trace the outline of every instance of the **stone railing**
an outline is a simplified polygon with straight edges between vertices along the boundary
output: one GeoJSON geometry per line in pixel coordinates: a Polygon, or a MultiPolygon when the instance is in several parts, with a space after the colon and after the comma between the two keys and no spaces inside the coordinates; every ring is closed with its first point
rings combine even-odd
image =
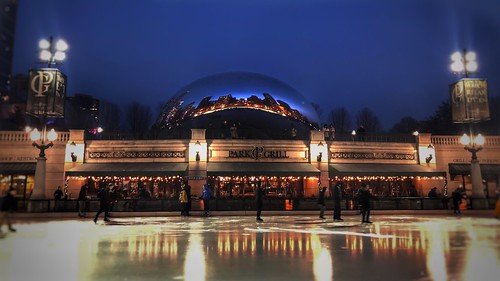
{"type": "MultiPolygon", "coordinates": [[[[0,142],[31,142],[30,137],[29,139],[29,134],[23,131],[0,131],[0,142]]],[[[58,136],[56,140],[56,142],[65,142],[69,141],[70,137],[70,133],[68,132],[57,132],[58,136]]]]}
{"type": "MultiPolygon", "coordinates": [[[[433,144],[436,145],[462,145],[460,141],[461,136],[432,136],[431,139],[433,144]]],[[[485,142],[484,146],[500,146],[500,136],[486,136],[485,138],[485,142]]]]}

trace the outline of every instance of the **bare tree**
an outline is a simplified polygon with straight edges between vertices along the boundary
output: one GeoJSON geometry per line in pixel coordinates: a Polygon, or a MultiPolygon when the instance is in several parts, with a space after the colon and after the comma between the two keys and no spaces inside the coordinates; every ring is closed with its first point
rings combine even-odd
{"type": "Polygon", "coordinates": [[[99,106],[99,125],[106,131],[114,131],[120,129],[121,112],[119,106],[116,104],[109,102],[105,100],[101,100],[99,106]]]}
{"type": "Polygon", "coordinates": [[[422,126],[420,126],[420,122],[414,118],[410,116],[405,116],[397,123],[396,123],[390,131],[394,133],[398,133],[407,134],[411,133],[417,130],[422,126]]]}
{"type": "Polygon", "coordinates": [[[349,113],[345,107],[341,107],[335,109],[330,112],[328,121],[332,123],[335,128],[335,131],[341,133],[349,132],[351,130],[352,122],[351,117],[349,113]]]}
{"type": "Polygon", "coordinates": [[[360,126],[364,126],[366,132],[378,132],[382,129],[381,128],[380,122],[378,118],[369,108],[366,107],[361,109],[358,113],[356,117],[357,125],[360,126]]]}
{"type": "Polygon", "coordinates": [[[128,129],[130,129],[132,133],[136,137],[141,137],[145,132],[149,130],[152,117],[152,113],[150,107],[141,104],[137,102],[132,102],[127,106],[126,113],[128,129]]]}

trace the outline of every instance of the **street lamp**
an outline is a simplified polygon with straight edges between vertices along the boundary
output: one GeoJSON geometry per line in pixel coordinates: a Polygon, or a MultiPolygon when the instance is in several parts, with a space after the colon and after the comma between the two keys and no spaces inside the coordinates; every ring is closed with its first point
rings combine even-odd
{"type": "Polygon", "coordinates": [[[483,186],[481,173],[479,160],[477,158],[477,152],[482,151],[485,140],[481,133],[474,137],[471,132],[470,136],[464,133],[459,142],[464,145],[464,149],[471,152],[471,169],[470,173],[472,188],[472,197],[477,198],[484,198],[485,196],[482,187],[483,186]]]}
{"type": "MultiPolygon", "coordinates": [[[[484,198],[483,186],[480,165],[476,154],[481,150],[484,143],[484,138],[480,133],[476,136],[473,135],[473,123],[480,120],[471,119],[471,111],[480,106],[473,102],[471,103],[466,103],[470,94],[466,92],[465,84],[464,83],[463,95],[462,99],[464,103],[463,109],[467,118],[456,118],[460,122],[469,124],[470,135],[464,134],[459,141],[464,145],[464,149],[472,153],[471,162],[470,177],[472,188],[472,197],[479,198],[484,198]]],[[[477,71],[478,67],[476,60],[477,57],[475,52],[469,52],[464,48],[462,52],[458,51],[454,52],[451,56],[452,63],[450,66],[451,70],[456,73],[463,73],[466,79],[469,77],[469,73],[477,71]]]]}
{"type": "Polygon", "coordinates": [[[451,56],[451,58],[453,62],[450,66],[451,70],[456,73],[464,73],[465,77],[468,78],[469,74],[469,72],[473,72],[477,71],[478,67],[478,65],[476,61],[476,53],[471,51],[469,52],[465,49],[464,48],[463,53],[459,51],[454,52],[451,56]]]}
{"type": "Polygon", "coordinates": [[[482,134],[478,134],[475,138],[474,136],[470,137],[468,135],[464,133],[460,139],[461,144],[465,145],[464,149],[472,153],[472,160],[477,160],[477,156],[476,153],[483,149],[484,142],[485,140],[482,134]]]}
{"type": "Polygon", "coordinates": [[[201,143],[197,140],[195,144],[196,154],[195,159],[197,162],[200,161],[200,153],[201,143]]]}
{"type": "Polygon", "coordinates": [[[318,145],[319,150],[317,156],[317,162],[321,162],[322,161],[322,157],[323,153],[321,150],[324,146],[324,145],[320,140],[320,143],[318,145]]]}
{"type": "Polygon", "coordinates": [[[47,63],[47,67],[50,68],[52,64],[60,63],[62,61],[66,58],[66,52],[68,48],[67,44],[64,40],[60,39],[56,42],[54,47],[53,41],[53,37],[50,35],[49,40],[43,39],[39,42],[39,46],[40,50],[39,58],[43,61],[47,63]]]}
{"type": "Polygon", "coordinates": [[[39,149],[39,157],[35,159],[37,159],[35,174],[35,180],[34,184],[33,193],[30,199],[45,199],[45,185],[46,167],[46,163],[45,150],[53,146],[53,141],[57,140],[57,134],[53,128],[48,133],[46,129],[46,125],[44,122],[42,132],[40,133],[37,128],[32,130],[28,127],[26,128],[26,132],[29,133],[29,136],[32,141],[32,146],[33,146],[39,149]],[[50,143],[46,143],[47,140],[50,143]],[[37,142],[40,141],[40,143],[37,142]]]}

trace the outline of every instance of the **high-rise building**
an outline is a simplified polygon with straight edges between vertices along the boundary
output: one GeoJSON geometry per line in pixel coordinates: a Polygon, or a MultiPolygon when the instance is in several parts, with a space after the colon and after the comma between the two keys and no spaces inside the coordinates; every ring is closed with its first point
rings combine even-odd
{"type": "Polygon", "coordinates": [[[10,78],[13,62],[13,54],[16,22],[17,0],[0,0],[0,72],[0,89],[2,92],[10,90],[10,78]]]}

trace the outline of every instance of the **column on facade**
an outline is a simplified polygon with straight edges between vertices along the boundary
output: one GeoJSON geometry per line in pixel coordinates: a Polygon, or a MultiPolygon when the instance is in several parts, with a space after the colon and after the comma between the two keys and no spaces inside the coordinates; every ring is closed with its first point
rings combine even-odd
{"type": "MultiPolygon", "coordinates": [[[[316,167],[320,172],[319,182],[321,182],[321,185],[329,187],[329,169],[328,165],[329,161],[329,148],[324,138],[324,134],[322,131],[312,130],[311,132],[309,148],[310,153],[309,158],[310,163],[316,167]]],[[[319,189],[315,186],[307,185],[304,191],[305,196],[308,197],[312,195],[317,196],[319,189]]]]}
{"type": "Polygon", "coordinates": [[[207,142],[205,136],[206,129],[191,129],[192,133],[192,136],[189,143],[189,154],[188,177],[189,185],[191,185],[191,193],[200,195],[202,192],[202,186],[206,183],[207,179],[207,159],[208,155],[207,142]]]}

